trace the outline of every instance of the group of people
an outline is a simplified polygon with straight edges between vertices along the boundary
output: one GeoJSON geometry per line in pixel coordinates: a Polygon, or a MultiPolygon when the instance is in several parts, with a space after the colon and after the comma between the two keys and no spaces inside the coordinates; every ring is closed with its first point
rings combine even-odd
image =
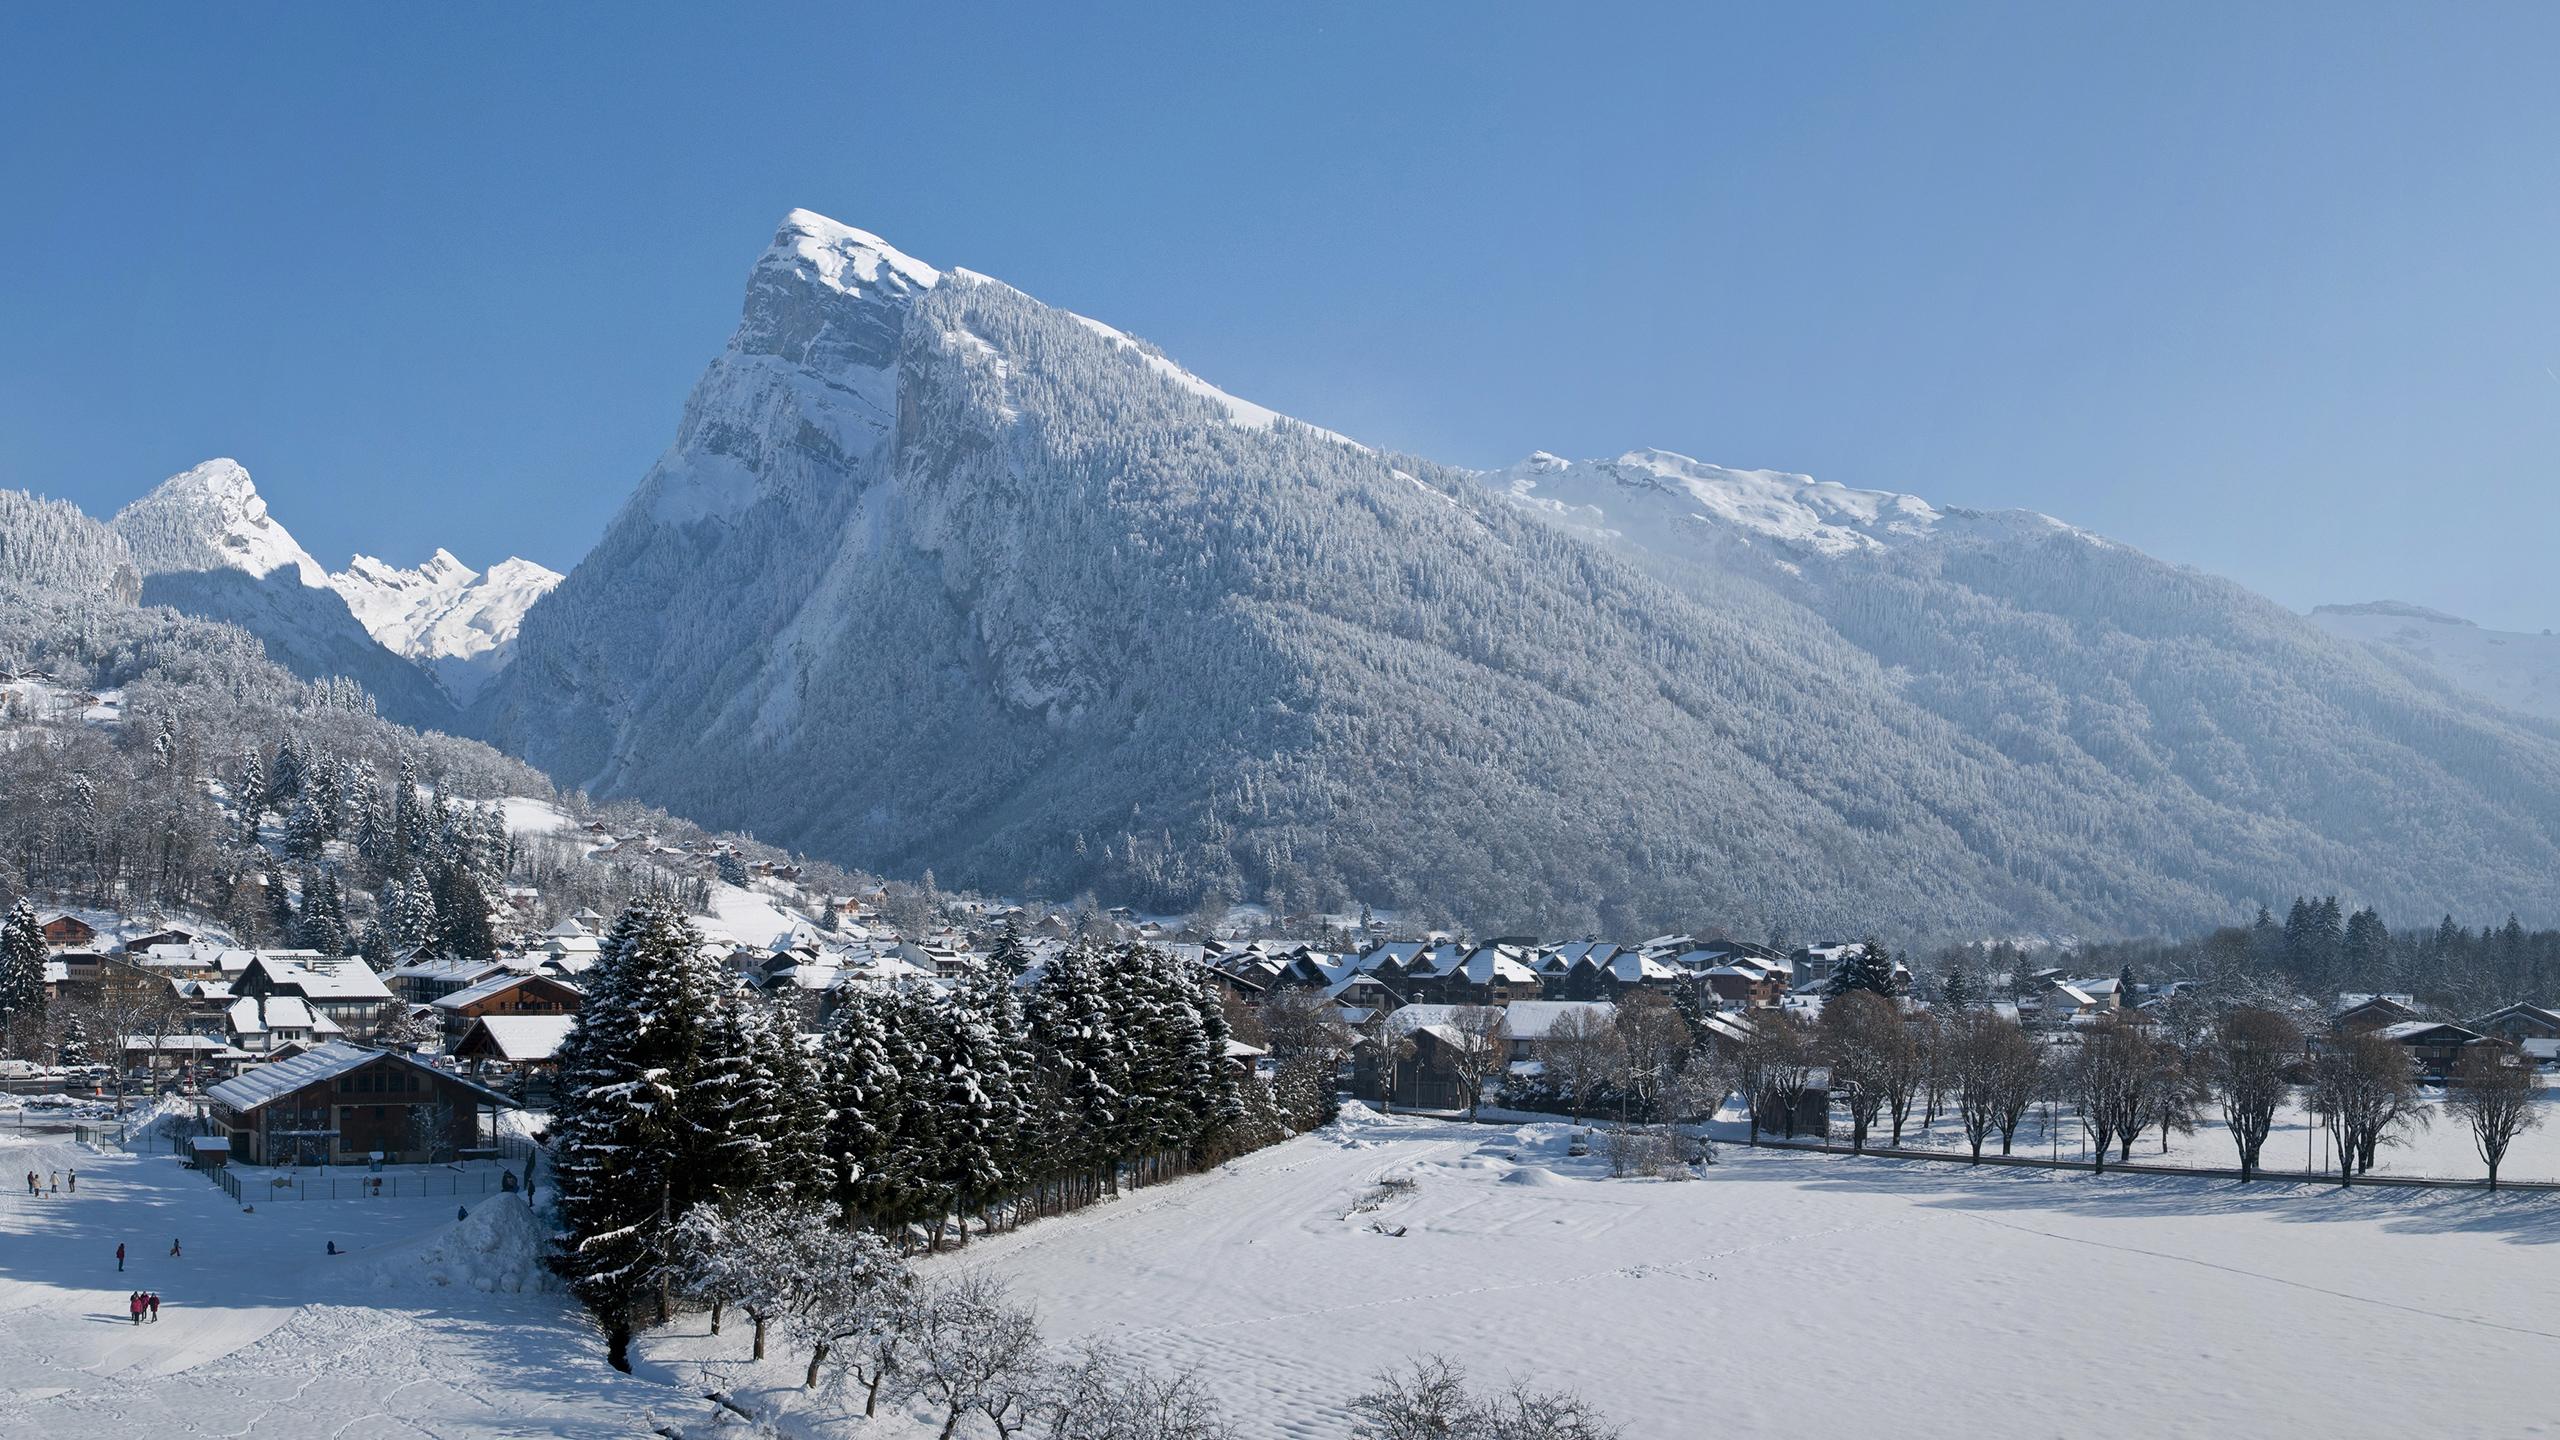
{"type": "MultiPolygon", "coordinates": [[[[28,1193],[32,1196],[40,1196],[47,1193],[58,1194],[63,1192],[64,1171],[49,1172],[45,1184],[40,1184],[39,1173],[31,1169],[26,1176],[28,1193]]],[[[68,1172],[70,1192],[76,1194],[77,1172],[75,1168],[68,1172]]]]}
{"type": "Polygon", "coordinates": [[[144,1323],[146,1316],[154,1324],[159,1317],[161,1300],[157,1292],[135,1291],[129,1297],[129,1306],[132,1322],[137,1325],[144,1323]]]}

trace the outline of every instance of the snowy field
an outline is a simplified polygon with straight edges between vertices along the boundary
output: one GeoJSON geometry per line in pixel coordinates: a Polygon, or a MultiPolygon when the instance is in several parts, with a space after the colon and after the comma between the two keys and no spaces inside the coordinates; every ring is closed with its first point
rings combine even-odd
{"type": "MultiPolygon", "coordinates": [[[[2511,1436],[2560,1432],[2560,1329],[2548,1304],[2560,1251],[2560,1198],[2007,1171],[1728,1149],[1696,1182],[1616,1181],[1565,1153],[1566,1128],[1379,1119],[1356,1111],[1345,1126],[1104,1207],[977,1242],[927,1268],[989,1267],[1037,1304],[1054,1341],[1096,1334],[1163,1367],[1197,1367],[1253,1438],[1346,1435],[1344,1404],[1382,1363],[1437,1349],[1489,1380],[1520,1375],[1582,1389],[1636,1437],[1892,1434],[1899,1436],[2511,1436]],[[1391,1176],[1415,1182],[1368,1210],[1354,1208],[1391,1176]]],[[[698,1315],[643,1340],[639,1378],[606,1370],[597,1337],[559,1293],[524,1289],[536,1236],[513,1198],[475,1202],[468,1222],[446,1201],[272,1203],[243,1214],[215,1186],[165,1157],[95,1154],[60,1138],[0,1127],[0,1176],[78,1166],[80,1195],[33,1201],[0,1185],[0,1435],[443,1436],[754,1434],[719,1422],[698,1392],[719,1385],[796,1436],[907,1440],[903,1423],[864,1424],[797,1396],[798,1354],[748,1366],[741,1326],[713,1340],[698,1315]],[[165,1296],[158,1327],[129,1325],[122,1297],[137,1285],[165,1296]]]]}
{"type": "MultiPolygon", "coordinates": [[[[1254,1438],[1343,1436],[1344,1404],[1382,1363],[1437,1349],[1484,1377],[1572,1385],[1603,1404],[1630,1437],[1846,1435],[1948,1436],[2506,1436],[2560,1432],[2560,1401],[2547,1383],[2560,1351],[2548,1297],[2560,1254],[2560,1199],[2459,1193],[2335,1192],[2325,1187],[2006,1171],[1727,1149],[1706,1178],[1687,1183],[1607,1180],[1595,1161],[1566,1158],[1566,1128],[1367,1118],[1116,1205],[978,1242],[943,1264],[994,1269],[1037,1303],[1055,1340],[1095,1334],[1167,1368],[1197,1367],[1254,1438]],[[1353,1207],[1386,1177],[1411,1178],[1413,1189],[1366,1212],[1353,1207]]],[[[696,1321],[649,1346],[662,1363],[736,1352],[736,1336],[710,1342],[696,1321]]],[[[752,1375],[732,1361],[708,1377],[770,1402],[789,1393],[783,1365],[752,1375]]]]}

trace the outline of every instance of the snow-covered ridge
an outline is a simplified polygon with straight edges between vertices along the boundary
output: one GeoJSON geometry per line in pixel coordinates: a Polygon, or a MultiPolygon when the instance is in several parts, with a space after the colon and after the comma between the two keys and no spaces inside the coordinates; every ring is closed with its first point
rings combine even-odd
{"type": "Polygon", "coordinates": [[[2052,517],[2021,511],[1988,513],[1938,507],[1914,495],[1856,488],[1785,471],[1732,469],[1657,449],[1637,449],[1612,459],[1576,462],[1543,451],[1483,477],[1484,483],[1527,511],[1574,530],[1663,550],[1714,538],[1767,543],[1796,556],[1837,557],[1883,549],[1937,535],[1952,521],[1982,521],[2073,534],[2096,543],[2105,543],[2052,517]]]}
{"type": "Polygon", "coordinates": [[[511,657],[515,636],[527,609],[563,579],[559,573],[520,557],[501,561],[484,574],[475,571],[442,547],[416,569],[401,569],[371,556],[357,555],[346,570],[333,573],[328,579],[366,630],[385,647],[434,669],[458,701],[468,702],[488,677],[511,657]]]}
{"type": "Polygon", "coordinates": [[[2362,643],[2394,657],[2421,666],[2446,686],[2522,714],[2560,722],[2560,638],[2552,634],[2490,630],[2464,618],[2414,604],[2388,600],[2349,605],[2323,605],[2312,610],[2310,622],[2333,635],[2362,643]]]}
{"type": "Polygon", "coordinates": [[[260,579],[289,566],[305,587],[326,588],[327,573],[271,515],[245,468],[233,459],[215,458],[170,478],[117,513],[110,525],[130,546],[141,569],[152,574],[233,569],[260,579]]]}
{"type": "Polygon", "coordinates": [[[1177,364],[1161,352],[1104,323],[1073,312],[1064,312],[1072,319],[1134,354],[1150,369],[1181,388],[1223,407],[1232,423],[1240,428],[1268,430],[1284,419],[1303,426],[1317,436],[1364,450],[1369,448],[1341,434],[1303,422],[1224,391],[1177,364]]]}

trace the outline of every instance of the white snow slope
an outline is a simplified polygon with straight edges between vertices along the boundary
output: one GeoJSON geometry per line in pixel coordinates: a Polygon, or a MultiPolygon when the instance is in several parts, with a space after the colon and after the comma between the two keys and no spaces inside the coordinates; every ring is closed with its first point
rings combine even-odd
{"type": "Polygon", "coordinates": [[[1731,469],[1662,450],[1641,449],[1606,460],[1571,461],[1542,451],[1481,479],[1527,513],[1589,538],[1622,542],[1638,549],[1689,559],[1708,558],[1721,546],[1741,545],[1782,558],[1834,558],[1887,548],[1957,530],[2030,530],[2068,533],[2105,543],[2054,518],[2026,511],[1985,512],[1941,509],[1914,495],[1858,489],[1789,472],[1731,469]]]}
{"type": "Polygon", "coordinates": [[[2316,607],[2309,617],[2312,623],[2333,634],[2360,641],[2406,663],[2413,663],[2448,687],[2468,693],[2518,713],[2548,720],[2560,720],[2560,638],[2549,631],[2537,633],[2495,631],[2441,612],[2399,602],[2316,607]]]}
{"type": "Polygon", "coordinates": [[[364,628],[387,648],[420,663],[436,674],[459,703],[468,703],[489,678],[511,658],[516,634],[525,612],[564,577],[534,562],[512,557],[493,565],[485,574],[472,569],[440,547],[425,564],[406,570],[367,555],[356,555],[347,569],[327,576],[364,628]]]}
{"type": "MultiPolygon", "coordinates": [[[[530,1223],[514,1197],[467,1197],[471,1220],[455,1222],[455,1198],[265,1201],[251,1214],[168,1155],[100,1154],[60,1138],[0,1128],[0,1176],[77,1168],[78,1194],[29,1200],[22,1185],[0,1187],[0,1436],[257,1436],[272,1440],[348,1436],[622,1436],[647,1433],[650,1407],[675,1408],[684,1396],[610,1371],[597,1335],[568,1296],[521,1286],[528,1278],[530,1223]],[[124,1297],[138,1287],[163,1296],[158,1324],[131,1325],[124,1297]],[[127,1269],[117,1271],[117,1244],[128,1247],[127,1269]],[[327,1256],[332,1238],[349,1254],[327,1256]]],[[[699,1399],[680,1405],[689,1417],[704,1409],[699,1399]]]]}
{"type": "MultiPolygon", "coordinates": [[[[1608,1180],[1595,1161],[1567,1159],[1565,1126],[1505,1128],[1367,1117],[1115,1205],[974,1242],[935,1264],[989,1269],[1038,1306],[1054,1343],[1091,1335],[1164,1369],[1195,1368],[1255,1440],[1349,1435],[1346,1405],[1382,1366],[1438,1351],[1489,1383],[1572,1387],[1603,1406],[1631,1439],[1885,1434],[1965,1440],[2012,1436],[2498,1436],[2548,1432],[2545,1379],[2560,1352],[2543,1276],[2560,1235],[2560,1203],[2544,1197],[2368,1191],[2004,1170],[1752,1152],[1736,1146],[1695,1183],[1608,1180]],[[1357,1214],[1352,1206],[1384,1176],[1411,1177],[1415,1189],[1357,1214]]],[[[798,1397],[791,1355],[750,1366],[735,1334],[713,1341],[695,1316],[649,1343],[650,1354],[785,1412],[787,1435],[851,1434],[798,1397]]]]}

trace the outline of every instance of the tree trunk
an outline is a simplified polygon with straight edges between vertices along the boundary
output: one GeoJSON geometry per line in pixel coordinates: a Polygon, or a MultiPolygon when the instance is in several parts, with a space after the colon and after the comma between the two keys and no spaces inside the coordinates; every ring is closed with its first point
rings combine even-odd
{"type": "Polygon", "coordinates": [[[946,1420],[939,1434],[938,1440],[951,1440],[963,1412],[956,1404],[949,1409],[946,1420]]]}
{"type": "Polygon", "coordinates": [[[715,1336],[721,1333],[723,1316],[725,1305],[725,1297],[714,1296],[710,1316],[710,1333],[715,1336]]]}
{"type": "Polygon", "coordinates": [[[768,1319],[765,1315],[758,1313],[753,1316],[753,1339],[752,1358],[759,1360],[766,1359],[768,1319]]]}
{"type": "Polygon", "coordinates": [[[608,1362],[613,1368],[626,1374],[632,1372],[628,1353],[632,1334],[626,1323],[616,1323],[608,1328],[608,1362]]]}
{"type": "MultiPolygon", "coordinates": [[[[831,1349],[827,1342],[819,1342],[815,1346],[804,1376],[804,1389],[814,1389],[819,1377],[819,1372],[831,1349]]],[[[872,1384],[876,1395],[877,1380],[872,1384]]]]}

